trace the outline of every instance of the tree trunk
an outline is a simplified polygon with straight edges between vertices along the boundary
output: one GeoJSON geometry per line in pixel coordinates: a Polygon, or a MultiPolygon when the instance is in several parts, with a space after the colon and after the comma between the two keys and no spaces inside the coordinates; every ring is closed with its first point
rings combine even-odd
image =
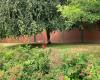
{"type": "Polygon", "coordinates": [[[50,31],[51,33],[50,29],[46,29],[47,37],[48,43],[46,44],[51,44],[50,37],[50,31]]]}
{"type": "Polygon", "coordinates": [[[36,34],[34,34],[34,43],[36,43],[36,34]]]}
{"type": "Polygon", "coordinates": [[[80,25],[80,30],[81,42],[82,44],[84,41],[84,29],[82,25],[80,25]]]}
{"type": "Polygon", "coordinates": [[[62,40],[61,38],[63,44],[64,42],[64,32],[63,30],[61,36],[62,40]]]}
{"type": "Polygon", "coordinates": [[[81,43],[85,42],[84,41],[84,30],[80,30],[81,39],[81,43]]]}

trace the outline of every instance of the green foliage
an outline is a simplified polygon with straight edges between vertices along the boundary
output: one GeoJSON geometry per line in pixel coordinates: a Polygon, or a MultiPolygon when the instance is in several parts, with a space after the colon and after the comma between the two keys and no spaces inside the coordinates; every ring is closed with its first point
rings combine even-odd
{"type": "Polygon", "coordinates": [[[100,65],[99,61],[97,64],[96,58],[95,60],[94,56],[83,54],[82,53],[78,54],[71,54],[69,55],[65,54],[61,56],[61,61],[60,65],[55,67],[51,66],[51,60],[49,56],[50,56],[51,50],[47,49],[43,49],[39,48],[40,49],[32,48],[29,46],[23,46],[25,47],[18,46],[20,47],[10,48],[0,48],[0,80],[59,80],[60,77],[64,79],[65,80],[98,80],[100,77],[99,70],[100,72],[100,65]]]}
{"type": "Polygon", "coordinates": [[[54,30],[59,28],[60,27],[55,25],[59,22],[60,22],[59,20],[60,16],[59,18],[59,13],[57,11],[56,6],[58,3],[58,1],[54,0],[48,0],[50,1],[46,0],[0,0],[0,37],[12,36],[27,35],[31,35],[36,34],[44,30],[45,29],[50,29],[50,31],[54,30]]]}
{"type": "MultiPolygon", "coordinates": [[[[15,49],[10,49],[6,48],[1,51],[0,52],[0,71],[4,71],[5,73],[2,79],[5,80],[27,80],[25,79],[30,80],[34,80],[32,79],[38,80],[39,78],[41,79],[43,75],[48,74],[49,72],[49,67],[50,69],[48,55],[49,55],[49,51],[46,51],[48,52],[42,50],[30,49],[30,47],[28,46],[25,47],[19,47],[15,49]],[[7,50],[9,51],[6,51],[7,50]]],[[[1,77],[1,73],[0,75],[1,77]]]]}
{"type": "Polygon", "coordinates": [[[2,28],[0,28],[2,32],[1,33],[2,36],[1,37],[9,36],[14,35],[14,36],[21,35],[27,35],[25,34],[31,35],[37,33],[36,28],[39,28],[37,29],[39,33],[40,31],[41,33],[42,29],[38,27],[36,20],[33,18],[36,18],[32,15],[37,13],[33,13],[37,11],[33,11],[35,10],[35,7],[32,6],[36,6],[32,4],[34,4],[35,2],[35,5],[37,0],[33,1],[34,0],[15,0],[17,1],[9,0],[3,0],[3,1],[1,0],[0,3],[1,7],[0,5],[0,27],[2,28]]]}
{"type": "Polygon", "coordinates": [[[99,69],[97,62],[96,64],[96,60],[92,55],[88,55],[80,53],[81,54],[73,55],[75,54],[70,55],[72,54],[68,55],[64,55],[63,62],[61,69],[61,70],[65,72],[63,72],[65,76],[66,79],[66,76],[72,80],[95,80],[99,79],[100,74],[97,73],[98,70],[99,72],[100,67],[99,69]]]}
{"type": "Polygon", "coordinates": [[[60,11],[62,17],[63,16],[66,20],[67,24],[69,22],[74,23],[69,26],[69,27],[76,24],[81,25],[84,23],[94,23],[100,20],[100,0],[68,0],[70,1],[69,4],[65,5],[59,5],[57,6],[58,10],[59,13],[60,11]]]}

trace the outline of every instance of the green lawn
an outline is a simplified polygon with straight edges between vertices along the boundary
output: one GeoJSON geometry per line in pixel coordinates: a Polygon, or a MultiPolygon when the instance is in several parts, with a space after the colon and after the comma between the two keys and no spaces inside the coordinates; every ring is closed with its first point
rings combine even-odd
{"type": "Polygon", "coordinates": [[[69,54],[81,53],[92,54],[98,58],[100,58],[100,44],[74,44],[76,45],[72,44],[67,44],[63,45],[52,45],[48,46],[49,48],[54,49],[59,49],[57,50],[61,53],[71,53],[69,54]]]}
{"type": "MultiPolygon", "coordinates": [[[[100,58],[100,44],[51,44],[53,45],[48,45],[47,48],[56,49],[58,53],[68,53],[72,54],[79,53],[86,53],[95,55],[97,58],[100,58]]],[[[16,45],[20,45],[17,43],[8,44],[10,43],[6,44],[7,43],[1,43],[0,46],[7,47],[7,46],[11,46],[14,45],[12,46],[16,45]]]]}

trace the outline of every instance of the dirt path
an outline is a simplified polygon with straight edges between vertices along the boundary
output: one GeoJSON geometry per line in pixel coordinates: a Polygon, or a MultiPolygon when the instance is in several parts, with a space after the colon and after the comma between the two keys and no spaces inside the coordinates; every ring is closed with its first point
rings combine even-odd
{"type": "Polygon", "coordinates": [[[0,47],[5,47],[17,45],[21,44],[23,43],[0,43],[0,47]]]}

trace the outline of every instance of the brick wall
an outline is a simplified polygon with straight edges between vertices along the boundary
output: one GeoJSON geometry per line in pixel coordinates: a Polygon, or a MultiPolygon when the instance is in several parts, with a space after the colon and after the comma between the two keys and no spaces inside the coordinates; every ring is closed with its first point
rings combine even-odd
{"type": "MultiPolygon", "coordinates": [[[[34,43],[34,34],[33,36],[29,36],[25,35],[26,36],[21,36],[14,38],[16,37],[8,37],[1,40],[0,41],[2,43],[34,43]]],[[[42,33],[36,35],[36,39],[37,43],[47,43],[47,41],[46,32],[42,32],[42,33]]]]}
{"type": "MultiPolygon", "coordinates": [[[[50,41],[51,40],[52,43],[76,43],[81,42],[81,35],[79,30],[77,29],[76,29],[69,31],[65,31],[61,32],[59,31],[53,32],[49,35],[51,35],[50,41]]],[[[86,29],[84,31],[84,42],[100,42],[100,30],[98,29],[94,29],[90,31],[86,29]]],[[[3,39],[2,41],[1,39],[1,42],[12,43],[34,43],[34,36],[28,37],[30,36],[19,36],[21,37],[14,38],[12,37],[3,39]]],[[[42,32],[41,34],[37,34],[36,39],[38,44],[39,43],[47,43],[47,41],[46,32],[42,32]]]]}
{"type": "Polygon", "coordinates": [[[80,31],[77,29],[73,29],[75,30],[67,31],[59,32],[59,31],[51,33],[51,39],[52,43],[67,43],[80,42],[80,31]]]}

